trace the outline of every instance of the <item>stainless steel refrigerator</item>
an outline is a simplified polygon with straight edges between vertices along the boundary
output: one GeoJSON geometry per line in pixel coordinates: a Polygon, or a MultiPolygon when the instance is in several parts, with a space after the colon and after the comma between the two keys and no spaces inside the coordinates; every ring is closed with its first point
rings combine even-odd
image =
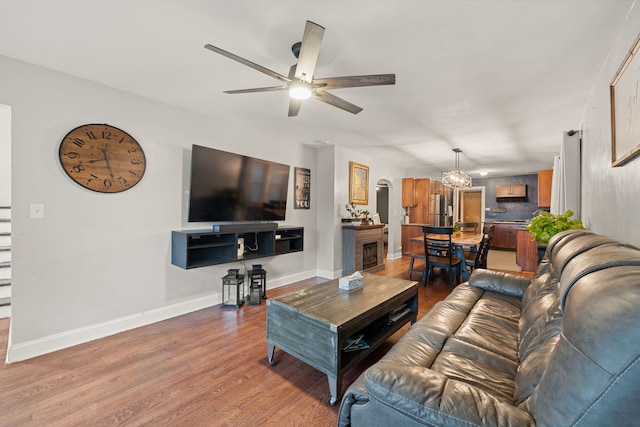
{"type": "Polygon", "coordinates": [[[430,224],[437,226],[452,226],[452,208],[449,203],[451,203],[446,195],[435,194],[431,196],[430,205],[430,216],[429,220],[430,224]]]}

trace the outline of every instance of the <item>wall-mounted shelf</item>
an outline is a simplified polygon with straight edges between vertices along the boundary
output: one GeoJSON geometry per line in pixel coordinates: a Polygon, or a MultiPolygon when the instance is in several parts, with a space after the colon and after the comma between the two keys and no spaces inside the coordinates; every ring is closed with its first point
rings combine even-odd
{"type": "Polygon", "coordinates": [[[188,269],[252,259],[295,252],[303,251],[304,241],[304,227],[281,227],[274,230],[253,230],[249,223],[245,230],[239,229],[232,232],[221,232],[209,230],[186,230],[172,231],[172,244],[171,263],[181,268],[188,269]],[[239,239],[243,239],[245,249],[243,254],[238,253],[239,239]]]}

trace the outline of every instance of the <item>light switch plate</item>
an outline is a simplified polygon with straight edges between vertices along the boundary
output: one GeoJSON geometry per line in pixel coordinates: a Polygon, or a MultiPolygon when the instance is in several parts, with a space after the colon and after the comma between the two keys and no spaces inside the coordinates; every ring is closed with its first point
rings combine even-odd
{"type": "Polygon", "coordinates": [[[44,204],[37,204],[34,203],[30,204],[30,219],[44,219],[44,204]]]}

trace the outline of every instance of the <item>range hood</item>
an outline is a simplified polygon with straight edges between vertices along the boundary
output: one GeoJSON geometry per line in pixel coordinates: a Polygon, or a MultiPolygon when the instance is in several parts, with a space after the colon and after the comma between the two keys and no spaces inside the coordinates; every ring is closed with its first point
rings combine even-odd
{"type": "Polygon", "coordinates": [[[496,202],[528,202],[527,191],[527,184],[507,184],[505,185],[496,185],[496,202]]]}

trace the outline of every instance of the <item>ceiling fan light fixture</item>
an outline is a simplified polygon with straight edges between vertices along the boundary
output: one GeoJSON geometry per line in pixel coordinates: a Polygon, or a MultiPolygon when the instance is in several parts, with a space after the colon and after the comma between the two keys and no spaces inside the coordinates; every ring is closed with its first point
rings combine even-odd
{"type": "Polygon", "coordinates": [[[310,98],[312,93],[311,85],[305,81],[301,79],[302,80],[291,83],[289,89],[289,93],[290,97],[298,100],[302,100],[310,98]]]}
{"type": "Polygon", "coordinates": [[[463,151],[458,148],[454,148],[453,150],[456,154],[455,170],[447,171],[442,172],[442,183],[445,185],[456,188],[464,188],[472,186],[472,179],[469,175],[459,169],[459,154],[463,151]]]}

